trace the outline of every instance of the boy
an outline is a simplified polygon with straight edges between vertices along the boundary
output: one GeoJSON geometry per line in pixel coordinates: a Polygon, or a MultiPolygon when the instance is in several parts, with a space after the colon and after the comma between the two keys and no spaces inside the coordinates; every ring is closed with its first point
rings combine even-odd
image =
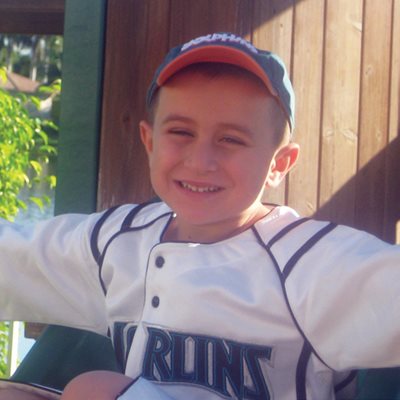
{"type": "Polygon", "coordinates": [[[290,140],[294,125],[294,94],[283,63],[275,55],[257,49],[234,34],[218,33],[198,38],[172,50],[158,70],[148,93],[149,121],[140,123],[141,138],[148,154],[152,184],[162,203],[135,206],[127,205],[91,216],[69,215],[41,224],[32,232],[20,227],[6,226],[1,240],[0,309],[1,317],[64,324],[111,334],[117,357],[129,378],[111,373],[91,373],[76,380],[65,391],[63,399],[172,399],[334,399],[334,386],[345,387],[355,368],[400,365],[400,250],[367,234],[329,223],[302,219],[292,209],[261,203],[262,193],[277,186],[296,163],[300,148],[290,140]]]}

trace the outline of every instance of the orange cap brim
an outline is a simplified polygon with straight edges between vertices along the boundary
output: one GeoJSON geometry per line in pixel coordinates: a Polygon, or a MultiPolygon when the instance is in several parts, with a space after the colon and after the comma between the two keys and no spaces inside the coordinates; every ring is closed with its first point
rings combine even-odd
{"type": "Polygon", "coordinates": [[[162,86],[170,77],[183,68],[192,64],[204,62],[226,63],[238,66],[256,75],[266,86],[272,95],[277,96],[277,92],[273,87],[268,76],[261,66],[249,55],[237,49],[231,47],[214,45],[210,45],[190,50],[177,57],[164,68],[159,74],[157,81],[158,86],[162,86]]]}

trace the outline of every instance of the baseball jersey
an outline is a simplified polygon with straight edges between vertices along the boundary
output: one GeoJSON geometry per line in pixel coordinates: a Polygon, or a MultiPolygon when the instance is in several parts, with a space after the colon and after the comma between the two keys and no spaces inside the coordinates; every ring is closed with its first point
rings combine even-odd
{"type": "Polygon", "coordinates": [[[164,202],[138,206],[126,205],[91,215],[68,214],[28,227],[4,223],[0,229],[0,318],[66,325],[110,335],[120,364],[135,381],[120,398],[133,399],[137,393],[152,393],[148,398],[175,399],[335,399],[335,389],[345,385],[355,368],[400,366],[400,247],[385,243],[369,234],[331,223],[301,218],[289,207],[277,207],[268,215],[240,234],[222,241],[207,244],[163,241],[163,234],[175,216],[164,202]]]}

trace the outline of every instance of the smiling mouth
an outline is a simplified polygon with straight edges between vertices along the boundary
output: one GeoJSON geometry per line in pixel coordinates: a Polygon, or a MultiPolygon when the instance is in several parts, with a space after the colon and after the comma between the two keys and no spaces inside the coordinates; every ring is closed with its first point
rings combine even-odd
{"type": "Polygon", "coordinates": [[[197,186],[183,181],[179,181],[179,185],[183,188],[192,192],[203,193],[214,193],[222,190],[222,188],[217,186],[197,186]]]}

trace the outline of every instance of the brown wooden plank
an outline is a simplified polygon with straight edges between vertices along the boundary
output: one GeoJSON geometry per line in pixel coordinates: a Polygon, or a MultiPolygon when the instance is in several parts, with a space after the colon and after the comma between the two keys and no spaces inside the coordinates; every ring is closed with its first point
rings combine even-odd
{"type": "Polygon", "coordinates": [[[379,236],[383,234],[383,225],[385,190],[385,182],[382,178],[385,174],[385,149],[388,139],[389,92],[390,78],[390,59],[391,51],[390,46],[392,11],[391,1],[377,2],[373,0],[367,0],[364,4],[363,43],[363,52],[361,73],[360,120],[359,138],[358,169],[356,177],[356,189],[355,226],[379,236]]]}
{"type": "Polygon", "coordinates": [[[293,83],[296,94],[296,126],[293,140],[301,145],[300,159],[298,165],[289,177],[288,194],[288,204],[294,208],[302,215],[307,216],[312,215],[316,212],[318,205],[318,185],[319,171],[318,167],[319,159],[321,112],[321,101],[323,61],[324,13],[324,3],[319,0],[298,1],[295,8],[293,66],[293,83]]]}
{"type": "Polygon", "coordinates": [[[144,2],[132,0],[109,0],[107,24],[103,107],[99,175],[98,208],[102,209],[109,206],[126,202],[142,202],[154,196],[150,184],[146,156],[139,137],[138,122],[145,117],[145,95],[153,72],[168,48],[169,2],[162,0],[152,0],[144,2]]]}
{"type": "Polygon", "coordinates": [[[356,171],[357,163],[357,146],[360,76],[361,41],[362,23],[362,0],[329,0],[327,4],[326,17],[326,32],[324,66],[324,78],[322,124],[322,146],[320,172],[320,208],[317,216],[352,225],[354,220],[355,191],[352,179],[356,171]]]}
{"type": "Polygon", "coordinates": [[[386,186],[385,211],[384,220],[384,232],[383,236],[386,240],[400,244],[400,147],[400,0],[393,0],[392,22],[391,43],[391,65],[390,84],[389,127],[388,145],[386,151],[386,166],[385,170],[386,186]]]}
{"type": "Polygon", "coordinates": [[[0,33],[29,34],[63,34],[64,18],[65,0],[0,0],[0,33]]]}
{"type": "MultiPolygon", "coordinates": [[[[293,14],[293,0],[271,0],[269,1],[258,1],[254,7],[253,24],[254,28],[253,33],[253,44],[257,47],[275,52],[281,57],[290,71],[292,46],[293,14]]],[[[267,190],[263,199],[268,202],[279,204],[284,204],[287,202],[286,193],[286,182],[283,182],[278,189],[267,190]]]]}
{"type": "Polygon", "coordinates": [[[174,46],[196,37],[207,34],[217,32],[231,32],[245,36],[250,37],[252,10],[254,1],[250,0],[205,0],[199,1],[189,0],[171,0],[171,16],[170,39],[170,45],[174,46]]]}

